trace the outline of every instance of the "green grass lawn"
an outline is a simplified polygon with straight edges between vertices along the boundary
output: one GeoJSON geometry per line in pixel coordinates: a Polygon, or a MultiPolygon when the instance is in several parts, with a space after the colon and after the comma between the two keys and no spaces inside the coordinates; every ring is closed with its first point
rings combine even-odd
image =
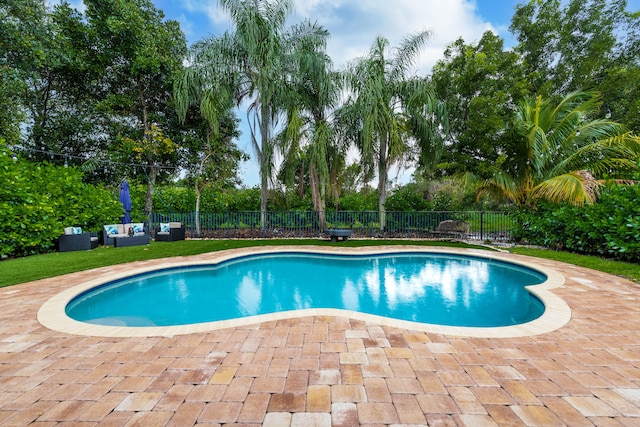
{"type": "MultiPolygon", "coordinates": [[[[175,242],[153,242],[147,246],[138,246],[121,248],[101,247],[91,251],[53,253],[0,261],[0,287],[41,279],[94,268],[135,261],[178,256],[185,256],[236,248],[273,245],[307,245],[360,247],[365,246],[396,245],[412,245],[458,247],[480,247],[461,243],[417,240],[413,241],[401,240],[350,240],[346,242],[334,243],[326,240],[312,239],[275,239],[273,240],[190,240],[175,242]]],[[[556,260],[594,269],[640,282],[640,265],[602,259],[600,258],[547,250],[516,247],[512,251],[519,254],[556,260]]]]}
{"type": "Polygon", "coordinates": [[[138,246],[118,248],[110,247],[102,247],[89,251],[66,252],[62,253],[58,252],[0,261],[0,287],[41,279],[94,268],[136,261],[179,256],[185,256],[236,248],[273,245],[306,245],[333,246],[337,245],[351,247],[410,244],[432,246],[469,247],[473,246],[450,242],[381,240],[350,240],[346,242],[333,243],[327,240],[313,239],[274,239],[272,240],[189,240],[174,242],[153,242],[147,246],[138,246]]]}
{"type": "Polygon", "coordinates": [[[518,254],[555,260],[572,264],[583,267],[589,268],[625,278],[640,283],[640,265],[635,263],[624,262],[592,256],[581,255],[565,252],[531,248],[525,247],[516,247],[512,252],[518,254]]]}

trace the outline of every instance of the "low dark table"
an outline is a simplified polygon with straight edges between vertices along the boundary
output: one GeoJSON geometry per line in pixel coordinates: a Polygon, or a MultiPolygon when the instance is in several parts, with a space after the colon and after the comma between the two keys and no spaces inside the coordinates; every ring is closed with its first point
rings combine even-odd
{"type": "Polygon", "coordinates": [[[132,246],[145,245],[149,244],[149,238],[148,234],[143,236],[121,237],[114,238],[114,247],[127,247],[132,246]]]}
{"type": "Polygon", "coordinates": [[[339,237],[342,238],[343,241],[347,241],[350,236],[352,230],[348,229],[327,229],[326,233],[330,236],[332,242],[337,242],[339,237]]]}

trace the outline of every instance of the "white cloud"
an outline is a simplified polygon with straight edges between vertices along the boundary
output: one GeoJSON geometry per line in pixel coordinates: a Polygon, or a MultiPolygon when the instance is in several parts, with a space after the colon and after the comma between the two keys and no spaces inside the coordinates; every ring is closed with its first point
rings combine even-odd
{"type": "MultiPolygon", "coordinates": [[[[391,47],[396,47],[406,35],[424,30],[432,30],[433,36],[422,53],[417,67],[421,74],[428,72],[438,59],[442,58],[442,52],[447,45],[462,37],[469,43],[479,40],[483,32],[489,30],[498,31],[490,24],[482,20],[477,14],[475,0],[369,0],[365,1],[343,0],[295,0],[295,15],[290,22],[297,22],[306,18],[317,22],[329,30],[330,34],[327,50],[337,67],[341,67],[351,60],[364,55],[368,52],[376,36],[380,35],[388,39],[391,47]]],[[[183,0],[181,7],[191,12],[203,13],[214,28],[210,28],[209,33],[222,32],[230,26],[229,16],[220,8],[217,0],[183,0]]]]}
{"type": "Polygon", "coordinates": [[[333,59],[336,66],[343,66],[349,61],[367,53],[377,34],[389,39],[391,48],[398,46],[404,36],[424,30],[432,30],[433,36],[423,51],[419,61],[418,67],[421,74],[428,73],[437,60],[441,59],[445,47],[460,37],[469,43],[479,40],[483,32],[490,30],[496,31],[492,26],[478,17],[474,1],[467,0],[396,0],[392,2],[385,0],[369,0],[365,2],[355,2],[351,0],[296,0],[296,10],[298,19],[308,18],[324,26],[330,31],[331,37],[328,43],[328,52],[333,59]]]}

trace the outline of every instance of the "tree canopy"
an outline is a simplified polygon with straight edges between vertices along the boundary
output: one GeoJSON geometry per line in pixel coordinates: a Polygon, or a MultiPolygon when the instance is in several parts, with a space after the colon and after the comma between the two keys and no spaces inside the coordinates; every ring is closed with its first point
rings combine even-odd
{"type": "Polygon", "coordinates": [[[78,11],[65,2],[53,5],[43,0],[5,0],[0,6],[0,139],[28,161],[82,166],[86,182],[116,186],[124,177],[147,184],[145,211],[151,212],[155,184],[205,176],[219,181],[220,188],[240,185],[237,166],[246,156],[235,143],[239,135],[238,110],[249,131],[245,132],[260,170],[261,211],[276,191],[297,191],[298,199],[310,198],[316,211],[325,211],[328,199],[339,207],[339,197],[367,186],[377,178],[378,209],[384,216],[387,194],[394,189],[388,173],[395,168],[416,167],[415,181],[475,175],[488,191],[491,181],[502,175],[502,194],[517,205],[532,205],[538,197],[582,203],[593,201],[585,183],[612,177],[629,181],[637,164],[634,133],[640,131],[640,14],[628,12],[626,0],[527,0],[517,5],[509,27],[516,44],[508,47],[500,36],[488,31],[477,41],[455,40],[450,43],[430,74],[416,75],[412,64],[431,36],[428,31],[408,35],[394,48],[383,34],[373,39],[369,53],[336,70],[325,48],[330,33],[315,21],[293,22],[293,0],[219,0],[220,6],[231,19],[231,29],[188,45],[177,21],[168,20],[151,0],[85,0],[86,10],[78,11]],[[569,123],[581,132],[568,138],[557,130],[569,123]],[[553,165],[546,160],[551,155],[564,160],[553,165]],[[511,186],[528,181],[519,194],[511,186]],[[561,198],[571,186],[573,197],[561,198]]]}

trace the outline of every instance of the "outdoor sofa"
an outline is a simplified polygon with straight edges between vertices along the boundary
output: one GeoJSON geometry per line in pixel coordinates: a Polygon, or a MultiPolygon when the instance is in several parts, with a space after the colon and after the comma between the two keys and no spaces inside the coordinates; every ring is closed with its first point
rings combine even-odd
{"type": "Polygon", "coordinates": [[[146,229],[145,223],[131,223],[129,224],[109,224],[104,226],[102,232],[102,244],[106,246],[122,247],[131,246],[144,245],[149,244],[150,237],[146,229]]]}

